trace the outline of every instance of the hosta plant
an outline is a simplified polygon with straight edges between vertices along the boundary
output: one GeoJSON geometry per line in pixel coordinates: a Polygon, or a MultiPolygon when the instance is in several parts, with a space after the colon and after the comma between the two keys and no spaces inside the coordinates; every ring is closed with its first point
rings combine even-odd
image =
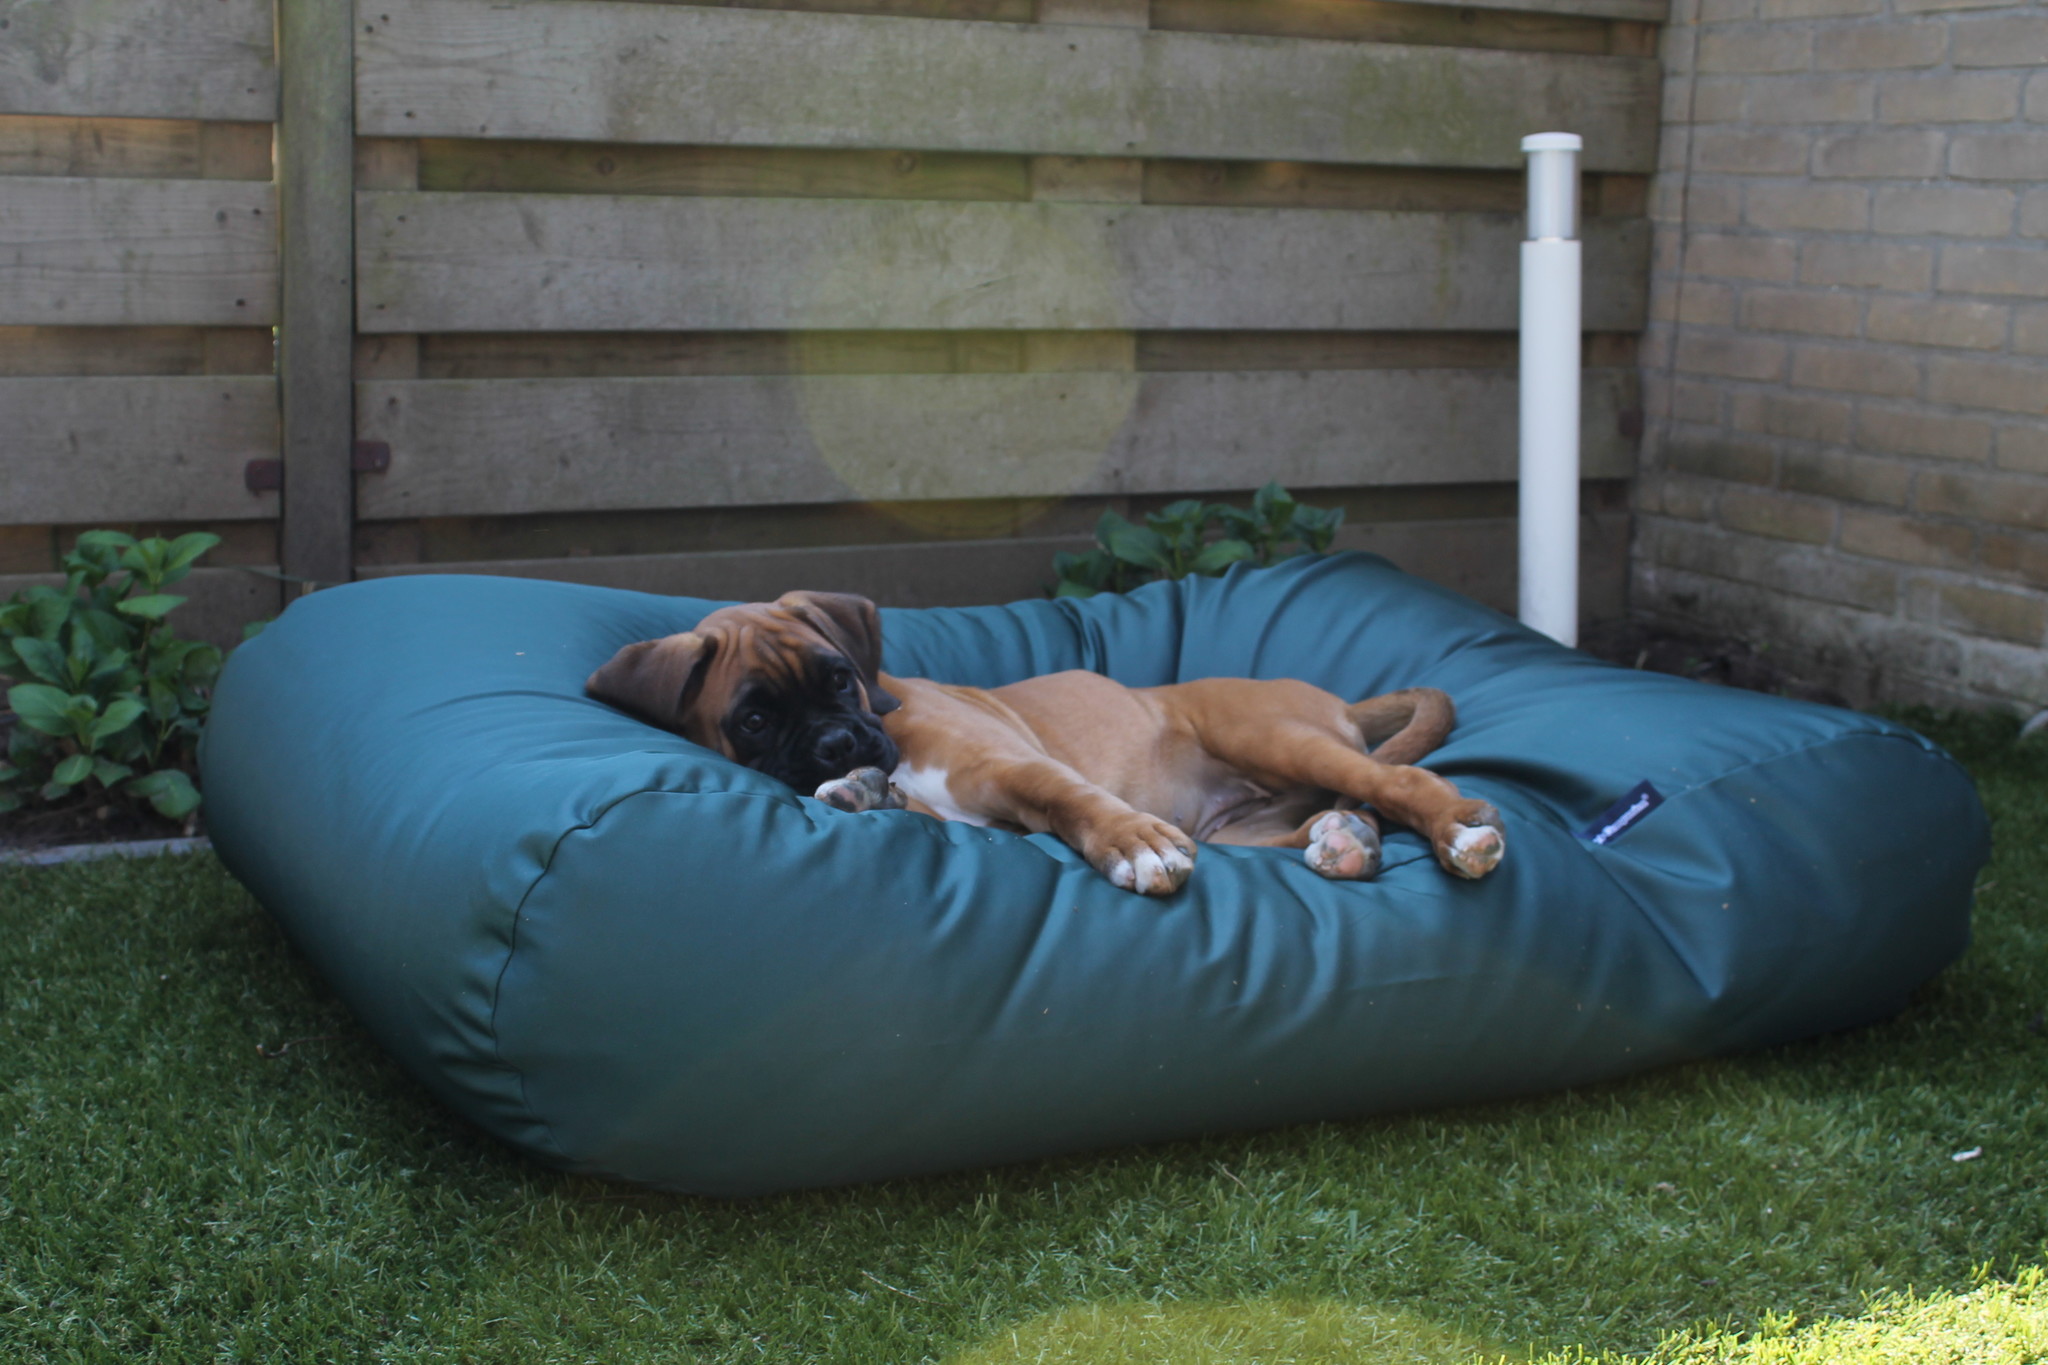
{"type": "Polygon", "coordinates": [[[1155,579],[1180,577],[1188,574],[1219,575],[1235,563],[1249,561],[1263,566],[1302,551],[1319,553],[1327,549],[1344,516],[1342,509],[1317,509],[1298,503],[1278,482],[1269,482],[1254,495],[1251,509],[1191,500],[1179,500],[1146,517],[1142,527],[1107,509],[1096,527],[1097,549],[1055,555],[1053,596],[1089,596],[1102,591],[1124,591],[1155,579]]]}
{"type": "Polygon", "coordinates": [[[202,798],[191,780],[197,741],[223,654],[213,645],[177,638],[164,621],[186,599],[162,590],[183,577],[220,538],[206,533],[139,540],[122,532],[100,530],[84,532],[64,559],[65,585],[31,587],[0,605],[0,668],[13,721],[0,771],[0,813],[28,807],[105,802],[109,796],[142,800],[168,819],[181,820],[195,812],[202,798]]]}

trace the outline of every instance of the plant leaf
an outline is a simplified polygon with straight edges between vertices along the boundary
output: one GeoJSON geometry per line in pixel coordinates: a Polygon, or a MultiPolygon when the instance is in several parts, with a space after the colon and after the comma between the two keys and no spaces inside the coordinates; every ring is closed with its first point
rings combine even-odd
{"type": "Polygon", "coordinates": [[[88,738],[94,748],[124,729],[145,714],[146,708],[142,702],[132,697],[121,697],[111,702],[91,726],[88,738]]]}
{"type": "Polygon", "coordinates": [[[52,775],[53,782],[68,787],[75,786],[92,773],[93,761],[87,754],[73,754],[58,764],[52,775]]]}
{"type": "Polygon", "coordinates": [[[61,684],[67,681],[64,652],[52,641],[34,637],[24,637],[13,642],[14,651],[30,675],[45,682],[61,684]]]}
{"type": "Polygon", "coordinates": [[[151,594],[127,598],[117,603],[117,610],[129,615],[150,619],[159,619],[189,599],[181,596],[165,594],[151,594]]]}
{"type": "Polygon", "coordinates": [[[54,641],[65,621],[70,617],[75,599],[68,595],[39,584],[26,594],[31,610],[33,633],[37,638],[54,641]]]}
{"type": "Polygon", "coordinates": [[[0,814],[8,813],[18,809],[24,804],[23,798],[16,793],[3,790],[0,790],[0,814]]]}
{"type": "Polygon", "coordinates": [[[7,693],[8,703],[23,726],[53,736],[68,736],[73,729],[68,712],[71,696],[60,688],[38,683],[14,686],[7,693]]]}
{"type": "Polygon", "coordinates": [[[221,543],[220,536],[205,532],[192,532],[175,538],[167,547],[161,582],[169,583],[185,576],[199,557],[221,543]]]}
{"type": "Polygon", "coordinates": [[[1111,528],[1105,543],[1110,552],[1118,559],[1147,569],[1164,570],[1169,566],[1169,543],[1156,531],[1124,522],[1111,528]]]}
{"type": "Polygon", "coordinates": [[[133,768],[126,764],[102,758],[93,763],[92,774],[104,787],[111,788],[133,774],[133,768]]]}
{"type": "Polygon", "coordinates": [[[1190,572],[1210,576],[1218,575],[1230,565],[1254,557],[1255,552],[1250,544],[1241,539],[1227,538],[1206,545],[1190,564],[1190,572]]]}
{"type": "Polygon", "coordinates": [[[46,802],[53,802],[59,800],[71,790],[70,785],[53,780],[39,789],[38,796],[46,802]]]}
{"type": "Polygon", "coordinates": [[[127,790],[147,798],[159,813],[171,819],[181,819],[199,806],[202,798],[186,773],[177,769],[160,769],[131,780],[127,785],[127,790]]]}
{"type": "Polygon", "coordinates": [[[243,626],[241,639],[242,643],[246,643],[262,632],[275,618],[266,618],[249,622],[243,626]]]}

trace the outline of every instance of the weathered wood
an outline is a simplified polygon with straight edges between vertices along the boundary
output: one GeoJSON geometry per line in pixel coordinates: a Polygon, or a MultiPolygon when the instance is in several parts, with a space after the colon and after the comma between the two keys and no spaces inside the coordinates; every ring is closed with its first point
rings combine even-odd
{"type": "MultiPolygon", "coordinates": [[[[1275,161],[1233,161],[936,153],[800,148],[706,147],[443,138],[412,140],[376,138],[357,142],[357,189],[918,199],[1020,202],[1028,199],[1240,207],[1522,212],[1526,177],[1518,171],[1459,170],[1275,161]]],[[[1585,175],[1585,216],[1643,216],[1648,177],[1621,174],[1585,175]]]]}
{"type": "Polygon", "coordinates": [[[1152,0],[1151,25],[1154,29],[1349,41],[1604,54],[1610,51],[1610,24],[1604,19],[1570,14],[1393,3],[1386,0],[1152,0]]]}
{"type": "Polygon", "coordinates": [[[1132,500],[1118,499],[998,499],[643,510],[504,517],[443,517],[364,522],[358,537],[358,566],[506,559],[605,557],[674,552],[678,545],[700,552],[905,543],[947,539],[1082,536],[1091,534],[1105,505],[1128,509],[1132,500]]]}
{"type": "MultiPolygon", "coordinates": [[[[366,374],[359,346],[358,377],[503,378],[636,377],[753,374],[858,374],[1116,371],[1136,368],[1137,334],[1120,331],[1056,332],[939,331],[837,332],[809,333],[769,332],[681,333],[443,333],[418,338],[417,374],[366,374]]],[[[364,340],[412,340],[402,334],[364,340]]]]}
{"type": "MultiPolygon", "coordinates": [[[[225,650],[240,644],[245,624],[274,617],[279,611],[278,581],[249,570],[258,566],[246,568],[198,568],[169,590],[188,599],[168,617],[169,628],[181,637],[214,644],[225,650]]],[[[34,584],[62,588],[63,577],[51,573],[0,574],[0,601],[34,584]]]]}
{"type": "Polygon", "coordinates": [[[1517,169],[1520,136],[1530,128],[1569,127],[1585,136],[1587,171],[1655,169],[1659,70],[1652,59],[1357,43],[1294,43],[1265,38],[1060,25],[938,24],[850,16],[648,5],[611,0],[381,0],[358,11],[358,128],[364,135],[469,137],[1295,160],[1517,169]]]}
{"type": "Polygon", "coordinates": [[[277,319],[276,197],[271,186],[251,182],[23,177],[8,182],[0,198],[0,324],[59,325],[268,325],[277,319]]]}
{"type": "Polygon", "coordinates": [[[1088,539],[1078,537],[877,545],[548,560],[490,560],[466,563],[363,567],[365,579],[411,573],[479,573],[550,579],[720,600],[762,600],[802,586],[857,593],[886,606],[959,606],[1041,597],[1053,577],[1053,554],[1087,548],[1088,539]]]}
{"type": "Polygon", "coordinates": [[[352,465],[354,262],[352,196],[354,161],[351,109],[352,29],[349,5],[331,0],[281,0],[278,10],[279,46],[284,72],[277,138],[283,260],[278,365],[285,489],[279,554],[285,573],[324,584],[350,580],[354,482],[352,465]]]}
{"type": "Polygon", "coordinates": [[[251,494],[244,486],[244,463],[253,458],[274,458],[278,449],[277,386],[269,377],[78,378],[0,378],[0,431],[6,432],[6,495],[0,502],[0,520],[15,524],[244,520],[277,516],[276,494],[251,494]]]}
{"type": "MultiPolygon", "coordinates": [[[[1526,177],[1522,172],[1442,170],[1275,161],[1152,160],[1144,163],[1144,203],[1228,207],[1280,207],[1404,211],[1477,211],[1521,214],[1525,205],[1526,177]]],[[[1640,217],[1646,211],[1647,177],[1610,173],[1583,176],[1583,216],[1640,217]]]]}
{"type": "Polygon", "coordinates": [[[412,190],[420,188],[421,143],[415,140],[358,138],[354,144],[354,183],[356,188],[367,190],[412,190]]]}
{"type": "Polygon", "coordinates": [[[267,123],[204,123],[192,120],[124,119],[0,115],[0,175],[98,176],[102,177],[271,180],[271,126],[267,123]]]}
{"type": "MultiPolygon", "coordinates": [[[[517,514],[619,508],[1112,494],[1242,486],[1249,471],[1299,487],[1501,480],[1514,476],[1516,408],[1512,370],[1435,370],[1225,373],[716,377],[711,378],[366,382],[358,386],[358,429],[393,448],[390,472],[365,478],[358,499],[364,518],[517,514]]],[[[1588,477],[1624,477],[1633,467],[1633,442],[1619,435],[1618,413],[1634,405],[1635,374],[1605,369],[1586,373],[1584,466],[1588,477]]]]}
{"type": "MultiPolygon", "coordinates": [[[[1096,206],[431,194],[358,195],[359,324],[365,332],[945,328],[1091,329],[1095,328],[1498,329],[1516,326],[1519,219],[1516,215],[1355,213],[1096,206]]],[[[1636,330],[1644,318],[1649,236],[1640,220],[1594,220],[1586,223],[1586,326],[1599,330],[1636,330]]]]}
{"type": "MultiPolygon", "coordinates": [[[[488,517],[442,517],[363,522],[357,530],[357,565],[402,565],[491,560],[611,557],[674,552],[678,545],[700,552],[894,544],[950,539],[1089,536],[1106,507],[1138,520],[1184,494],[1160,493],[1136,495],[682,508],[488,517]]],[[[1307,495],[1314,506],[1343,509],[1352,525],[1513,518],[1518,504],[1515,484],[1497,482],[1320,488],[1307,495]]],[[[1588,480],[1582,484],[1581,505],[1587,516],[1626,516],[1630,506],[1627,480],[1588,480]]],[[[1203,490],[1206,499],[1248,506],[1252,488],[1203,490]]],[[[35,568],[51,563],[47,536],[36,547],[35,568]]],[[[249,554],[216,562],[267,562],[275,559],[274,538],[266,559],[249,554]]],[[[4,560],[6,531],[0,528],[0,571],[9,571],[4,560]]],[[[235,523],[214,523],[213,530],[233,530],[235,523]]]]}
{"type": "Polygon", "coordinates": [[[652,0],[656,3],[688,4],[708,7],[929,19],[1027,23],[1033,21],[1035,0],[652,0]]]}
{"type": "Polygon", "coordinates": [[[1133,28],[1144,28],[1148,26],[1152,0],[1037,0],[1035,18],[1038,23],[1133,28]]]}
{"type": "MultiPolygon", "coordinates": [[[[1571,14],[1655,24],[1667,22],[1670,0],[1487,0],[1486,9],[1558,14],[1571,14]]],[[[1408,3],[1426,6],[1443,6],[1461,9],[1473,8],[1463,0],[1407,0],[1408,3]]]]}
{"type": "MultiPolygon", "coordinates": [[[[1295,370],[1514,367],[1518,338],[1509,332],[1201,331],[963,332],[959,331],[644,333],[492,333],[388,334],[362,338],[357,351],[357,378],[547,378],[773,374],[1035,373],[1132,370],[1295,370]]],[[[1583,363],[1589,367],[1634,368],[1639,338],[1635,333],[1587,333],[1583,363]]],[[[0,330],[0,355],[5,355],[5,332],[0,330]]]]}
{"type": "Polygon", "coordinates": [[[124,328],[0,326],[0,376],[226,375],[266,375],[272,373],[272,339],[269,329],[175,327],[124,328]]]}
{"type": "MultiPolygon", "coordinates": [[[[987,604],[1041,597],[1053,579],[1052,556],[1088,547],[1084,536],[1069,536],[673,554],[473,561],[363,567],[364,578],[416,573],[477,573],[549,579],[716,600],[765,600],[798,587],[860,593],[886,606],[917,607],[987,604]]],[[[1349,523],[1340,530],[1334,548],[1382,553],[1406,569],[1508,612],[1516,605],[1516,524],[1511,516],[1471,520],[1349,523]]],[[[1607,513],[1582,517],[1581,620],[1616,620],[1625,611],[1627,516],[1607,513]]]]}
{"type": "MultiPolygon", "coordinates": [[[[451,191],[511,191],[634,194],[1022,201],[1032,197],[1030,159],[1017,155],[775,147],[701,147],[434,138],[413,143],[365,138],[368,145],[418,147],[417,189],[451,191]]],[[[360,178],[359,188],[396,188],[360,178]]]]}
{"type": "Polygon", "coordinates": [[[265,121],[275,116],[277,92],[270,0],[119,0],[0,0],[0,113],[265,121]]]}
{"type": "Polygon", "coordinates": [[[1137,204],[1144,200],[1146,162],[1135,158],[1038,156],[1030,159],[1030,198],[1039,201],[1057,201],[1137,204]]]}

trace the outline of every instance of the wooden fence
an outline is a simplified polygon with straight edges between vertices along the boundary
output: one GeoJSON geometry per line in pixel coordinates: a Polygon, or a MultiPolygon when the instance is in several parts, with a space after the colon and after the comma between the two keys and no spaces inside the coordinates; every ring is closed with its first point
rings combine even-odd
{"type": "Polygon", "coordinates": [[[1513,599],[1514,336],[1523,132],[1566,127],[1585,136],[1587,614],[1619,608],[1648,263],[1644,199],[1657,147],[1659,0],[1501,0],[1491,9],[1369,0],[378,0],[260,0],[0,1],[0,470],[0,572],[33,573],[84,524],[207,526],[228,537],[203,588],[218,622],[275,608],[278,582],[473,568],[734,597],[801,585],[852,588],[901,604],[997,599],[1034,592],[1107,502],[1135,513],[1180,493],[1239,493],[1271,478],[1353,514],[1345,538],[1500,603],[1513,599]]]}

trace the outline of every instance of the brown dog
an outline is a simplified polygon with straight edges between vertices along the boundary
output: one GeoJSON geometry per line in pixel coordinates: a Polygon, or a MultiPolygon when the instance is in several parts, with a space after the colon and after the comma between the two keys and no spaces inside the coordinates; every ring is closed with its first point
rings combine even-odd
{"type": "Polygon", "coordinates": [[[902,807],[948,820],[1053,833],[1118,887],[1153,895],[1172,894],[1191,873],[1197,842],[1303,848],[1310,866],[1328,878],[1368,878],[1379,870],[1380,842],[1374,811],[1427,836],[1442,867],[1463,878],[1481,877],[1498,865],[1505,845],[1497,811],[1412,763],[1438,746],[1455,722],[1451,700],[1436,689],[1412,688],[1352,704],[1301,681],[1214,679],[1132,690],[1096,674],[1071,670],[988,690],[880,674],[880,622],[872,602],[850,595],[795,592],[773,602],[718,609],[689,632],[627,646],[587,680],[589,693],[846,810],[902,807]]]}

